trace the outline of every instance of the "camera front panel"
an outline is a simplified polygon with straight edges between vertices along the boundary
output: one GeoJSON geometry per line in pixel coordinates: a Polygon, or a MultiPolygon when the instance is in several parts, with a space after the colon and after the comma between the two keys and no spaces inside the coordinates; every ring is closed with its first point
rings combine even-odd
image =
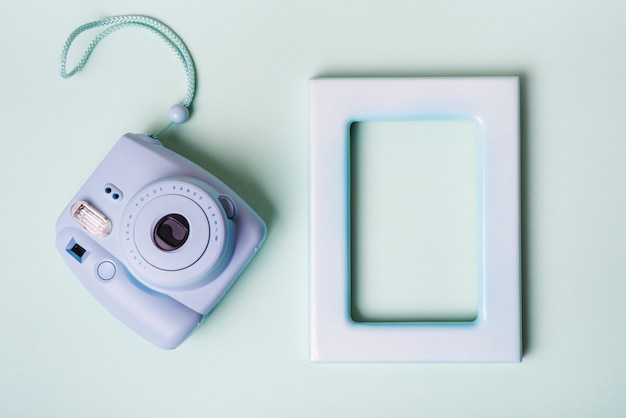
{"type": "Polygon", "coordinates": [[[121,244],[128,266],[139,279],[157,287],[168,288],[177,288],[197,285],[209,281],[221,272],[232,254],[234,229],[234,224],[227,216],[217,194],[210,186],[190,178],[177,178],[160,180],[142,189],[129,201],[121,219],[121,244]]]}

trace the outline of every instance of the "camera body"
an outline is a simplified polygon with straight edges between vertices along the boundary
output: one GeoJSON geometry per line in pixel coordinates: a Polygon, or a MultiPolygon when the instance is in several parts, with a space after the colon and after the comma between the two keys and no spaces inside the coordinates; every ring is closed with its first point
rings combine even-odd
{"type": "Polygon", "coordinates": [[[266,224],[238,195],[207,171],[165,147],[157,140],[145,134],[126,134],[116,144],[61,214],[56,225],[56,247],[72,271],[96,299],[129,328],[161,348],[169,349],[177,347],[202,321],[218,303],[259,249],[266,236],[266,224]]]}

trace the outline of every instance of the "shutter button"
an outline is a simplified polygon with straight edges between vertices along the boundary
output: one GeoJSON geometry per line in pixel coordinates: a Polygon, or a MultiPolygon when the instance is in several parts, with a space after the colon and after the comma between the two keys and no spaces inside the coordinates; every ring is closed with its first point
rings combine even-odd
{"type": "Polygon", "coordinates": [[[108,281],[114,277],[116,272],[116,268],[114,264],[112,262],[108,261],[103,261],[105,262],[100,263],[97,268],[97,274],[100,279],[108,281]]]}
{"type": "Polygon", "coordinates": [[[234,203],[228,196],[222,195],[218,198],[225,211],[227,218],[232,220],[236,220],[237,214],[237,209],[234,203]]]}

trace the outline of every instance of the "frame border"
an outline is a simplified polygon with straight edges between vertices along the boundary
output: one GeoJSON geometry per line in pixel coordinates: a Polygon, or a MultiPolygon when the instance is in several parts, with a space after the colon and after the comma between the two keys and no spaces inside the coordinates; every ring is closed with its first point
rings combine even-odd
{"type": "Polygon", "coordinates": [[[519,77],[446,77],[441,78],[322,78],[309,80],[310,164],[310,360],[317,362],[521,362],[520,262],[519,77]],[[482,274],[477,318],[470,322],[409,322],[405,323],[355,322],[350,315],[350,228],[349,201],[350,127],[353,122],[380,120],[417,120],[444,119],[451,118],[476,119],[482,129],[482,199],[480,212],[482,217],[482,274]]]}

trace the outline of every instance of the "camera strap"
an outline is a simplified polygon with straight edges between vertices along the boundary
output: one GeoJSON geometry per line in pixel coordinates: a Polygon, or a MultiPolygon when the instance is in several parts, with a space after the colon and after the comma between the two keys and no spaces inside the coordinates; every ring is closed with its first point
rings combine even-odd
{"type": "Polygon", "coordinates": [[[169,27],[153,18],[140,15],[123,15],[105,18],[82,25],[71,33],[63,46],[60,63],[60,75],[64,78],[70,78],[84,68],[91,54],[100,41],[117,30],[128,28],[140,28],[145,29],[159,36],[165,43],[169,45],[181,63],[185,72],[187,84],[186,96],[183,102],[170,107],[168,115],[171,122],[164,129],[151,136],[156,137],[164,132],[173,124],[181,124],[187,121],[189,117],[189,108],[194,98],[196,89],[196,73],[192,58],[186,46],[179,36],[169,27]],[[66,70],[68,53],[75,39],[84,32],[95,28],[104,28],[88,45],[78,63],[69,72],[66,70]]]}

